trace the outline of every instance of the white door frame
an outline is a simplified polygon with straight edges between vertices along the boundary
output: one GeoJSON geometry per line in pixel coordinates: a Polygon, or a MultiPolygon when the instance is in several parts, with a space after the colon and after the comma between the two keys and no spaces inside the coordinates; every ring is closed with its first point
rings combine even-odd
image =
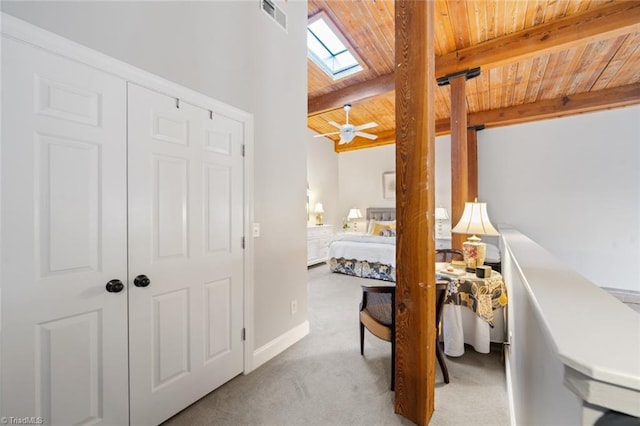
{"type": "Polygon", "coordinates": [[[0,29],[2,35],[43,49],[47,51],[110,74],[152,90],[172,96],[208,110],[222,112],[230,118],[243,122],[245,135],[244,186],[244,218],[243,231],[245,238],[244,263],[244,281],[243,312],[245,332],[244,353],[244,368],[243,373],[247,374],[253,370],[254,334],[254,246],[251,228],[254,218],[253,212],[254,140],[254,120],[253,115],[170,81],[94,50],[0,11],[1,24],[0,29]]]}

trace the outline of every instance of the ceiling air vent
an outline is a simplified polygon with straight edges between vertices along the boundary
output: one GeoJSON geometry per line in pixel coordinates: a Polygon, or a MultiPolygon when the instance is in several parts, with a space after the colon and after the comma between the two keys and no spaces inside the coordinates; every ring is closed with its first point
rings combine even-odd
{"type": "Polygon", "coordinates": [[[282,29],[287,30],[287,17],[284,11],[279,7],[275,4],[273,0],[261,0],[261,6],[262,10],[274,20],[282,29]]]}

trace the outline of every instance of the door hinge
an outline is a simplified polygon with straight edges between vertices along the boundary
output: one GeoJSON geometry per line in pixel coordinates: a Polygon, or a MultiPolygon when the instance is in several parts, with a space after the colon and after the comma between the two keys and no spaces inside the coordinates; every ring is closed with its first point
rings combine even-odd
{"type": "Polygon", "coordinates": [[[242,152],[242,156],[245,157],[245,146],[243,143],[241,151],[242,152]]]}
{"type": "Polygon", "coordinates": [[[242,328],[241,335],[242,341],[246,341],[246,328],[242,328]]]}
{"type": "Polygon", "coordinates": [[[245,239],[244,235],[241,239],[241,248],[244,249],[245,247],[245,239]]]}

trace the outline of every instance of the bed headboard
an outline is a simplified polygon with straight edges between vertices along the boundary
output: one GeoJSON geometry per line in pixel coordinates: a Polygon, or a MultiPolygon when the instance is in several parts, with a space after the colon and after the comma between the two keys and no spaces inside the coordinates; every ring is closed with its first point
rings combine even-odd
{"type": "Polygon", "coordinates": [[[366,209],[366,220],[368,221],[373,220],[388,221],[396,219],[396,207],[373,207],[366,209]]]}

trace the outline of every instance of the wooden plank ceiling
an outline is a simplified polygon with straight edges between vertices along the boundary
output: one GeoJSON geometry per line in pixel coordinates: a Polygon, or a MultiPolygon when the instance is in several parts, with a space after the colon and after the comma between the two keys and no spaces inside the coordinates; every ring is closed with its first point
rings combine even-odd
{"type": "MultiPolygon", "coordinates": [[[[612,0],[477,0],[471,1],[435,0],[436,16],[436,76],[440,77],[463,70],[480,67],[480,76],[466,82],[466,97],[469,126],[483,125],[491,127],[631,105],[640,103],[640,1],[612,0]]],[[[357,136],[350,144],[338,145],[339,136],[330,136],[336,143],[336,152],[363,148],[395,142],[394,42],[394,0],[339,1],[335,0],[308,0],[308,15],[325,12],[364,61],[364,71],[335,81],[308,59],[308,127],[321,134],[336,131],[327,121],[344,122],[343,104],[351,103],[350,122],[356,125],[374,121],[380,125],[365,131],[379,136],[374,142],[357,136]]],[[[437,134],[449,133],[450,101],[450,86],[437,87],[435,97],[437,134]]]]}

